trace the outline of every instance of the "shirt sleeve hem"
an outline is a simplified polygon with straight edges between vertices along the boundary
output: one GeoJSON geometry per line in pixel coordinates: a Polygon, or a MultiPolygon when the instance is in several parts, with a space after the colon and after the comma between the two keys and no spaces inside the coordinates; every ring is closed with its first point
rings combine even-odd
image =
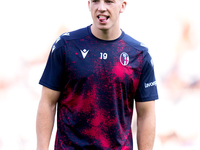
{"type": "Polygon", "coordinates": [[[158,100],[159,98],[157,94],[156,96],[148,97],[139,99],[135,99],[136,102],[144,102],[158,100]]]}
{"type": "Polygon", "coordinates": [[[57,91],[61,91],[61,89],[57,87],[51,85],[41,80],[40,79],[39,84],[53,90],[57,91]]]}

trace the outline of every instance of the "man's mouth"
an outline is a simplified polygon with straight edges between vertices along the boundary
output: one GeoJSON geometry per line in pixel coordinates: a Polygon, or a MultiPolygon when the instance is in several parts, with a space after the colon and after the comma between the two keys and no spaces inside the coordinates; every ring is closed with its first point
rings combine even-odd
{"type": "Polygon", "coordinates": [[[109,18],[109,16],[104,16],[100,15],[96,17],[98,18],[100,22],[104,22],[108,20],[109,18]]]}

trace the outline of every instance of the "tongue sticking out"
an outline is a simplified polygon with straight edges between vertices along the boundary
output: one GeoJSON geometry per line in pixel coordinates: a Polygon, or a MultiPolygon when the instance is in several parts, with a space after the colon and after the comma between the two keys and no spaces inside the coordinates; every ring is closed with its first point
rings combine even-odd
{"type": "Polygon", "coordinates": [[[104,16],[99,16],[99,21],[103,22],[107,20],[108,18],[104,16]]]}

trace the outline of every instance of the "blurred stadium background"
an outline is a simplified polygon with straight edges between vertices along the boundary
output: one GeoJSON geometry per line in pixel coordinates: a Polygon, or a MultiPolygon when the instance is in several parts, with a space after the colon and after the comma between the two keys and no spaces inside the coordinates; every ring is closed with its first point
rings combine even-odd
{"type": "MultiPolygon", "coordinates": [[[[198,0],[128,0],[127,10],[121,16],[121,28],[127,33],[136,39],[146,44],[149,48],[154,61],[160,99],[156,104],[157,126],[155,145],[154,150],[200,150],[200,123],[199,119],[200,109],[200,42],[200,12],[198,0]]],[[[63,33],[69,31],[84,27],[92,23],[86,0],[15,0],[5,1],[1,0],[0,3],[0,103],[0,150],[36,150],[36,141],[35,124],[37,107],[40,97],[41,87],[38,83],[44,68],[51,46],[58,36],[63,33]]],[[[50,150],[53,150],[54,136],[51,141],[50,150]]],[[[135,125],[135,121],[133,121],[133,126],[135,125]]],[[[55,129],[52,134],[55,135],[55,129]]]]}

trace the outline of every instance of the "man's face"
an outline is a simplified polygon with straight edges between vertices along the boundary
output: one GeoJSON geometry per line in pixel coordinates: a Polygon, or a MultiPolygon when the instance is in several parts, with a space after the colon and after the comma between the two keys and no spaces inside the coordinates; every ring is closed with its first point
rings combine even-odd
{"type": "Polygon", "coordinates": [[[108,30],[112,28],[115,29],[119,28],[119,17],[120,13],[121,13],[125,10],[126,4],[127,3],[122,0],[89,0],[88,3],[89,11],[90,9],[93,21],[93,26],[94,24],[95,28],[102,30],[108,30]]]}

